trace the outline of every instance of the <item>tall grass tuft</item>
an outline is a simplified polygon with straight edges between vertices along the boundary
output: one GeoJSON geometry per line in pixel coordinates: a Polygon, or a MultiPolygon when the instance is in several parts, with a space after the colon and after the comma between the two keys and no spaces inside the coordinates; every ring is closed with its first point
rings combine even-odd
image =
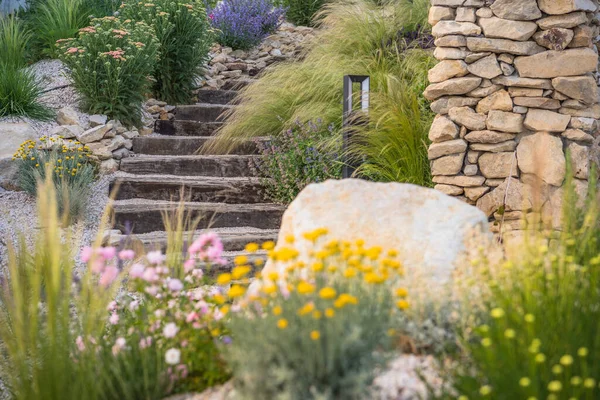
{"type": "Polygon", "coordinates": [[[107,301],[114,295],[112,288],[98,288],[91,271],[76,274],[73,250],[70,245],[71,239],[66,231],[62,231],[53,183],[48,179],[39,186],[37,225],[41,228],[35,232],[33,248],[29,249],[23,236],[17,249],[9,245],[8,274],[4,275],[0,289],[0,376],[8,388],[12,399],[19,400],[55,400],[96,399],[98,395],[96,355],[91,351],[87,357],[83,354],[75,361],[77,337],[99,337],[104,327],[107,301]]]}
{"type": "Polygon", "coordinates": [[[425,87],[427,70],[433,65],[433,58],[429,51],[416,48],[415,43],[421,45],[423,40],[412,41],[420,35],[419,28],[426,25],[426,15],[421,11],[427,8],[427,0],[385,2],[382,6],[368,0],[334,2],[326,5],[320,15],[320,30],[314,40],[308,44],[304,58],[300,61],[281,64],[269,70],[255,83],[242,90],[238,98],[240,105],[232,111],[226,124],[209,146],[212,151],[229,152],[236,146],[236,139],[280,135],[298,120],[304,122],[321,118],[324,124],[340,126],[342,117],[342,79],[345,74],[370,75],[372,95],[370,123],[363,131],[365,136],[374,138],[365,157],[372,165],[362,171],[373,179],[406,181],[428,185],[428,165],[421,160],[426,149],[426,135],[431,117],[420,94],[425,87]],[[385,158],[398,157],[404,162],[392,163],[385,158]],[[415,166],[406,170],[408,164],[415,166]]]}
{"type": "Polygon", "coordinates": [[[0,54],[2,54],[0,61],[0,66],[11,66],[17,68],[25,66],[26,60],[26,48],[31,38],[31,34],[24,29],[22,21],[21,21],[14,16],[4,16],[0,15],[0,54]]]}

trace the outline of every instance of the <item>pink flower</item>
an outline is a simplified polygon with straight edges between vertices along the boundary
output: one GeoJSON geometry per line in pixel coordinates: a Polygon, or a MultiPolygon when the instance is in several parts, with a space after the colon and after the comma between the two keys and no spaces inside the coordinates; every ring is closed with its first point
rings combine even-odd
{"type": "Polygon", "coordinates": [[[98,258],[93,260],[90,266],[93,273],[98,274],[102,273],[104,270],[105,266],[105,262],[102,258],[98,258]]]}
{"type": "Polygon", "coordinates": [[[141,264],[135,264],[130,268],[129,275],[133,278],[141,278],[143,275],[145,270],[145,266],[141,264]]]}
{"type": "Polygon", "coordinates": [[[192,275],[197,278],[202,278],[204,273],[203,274],[203,270],[199,268],[193,270],[192,275]]]}
{"type": "Polygon", "coordinates": [[[110,311],[116,311],[117,307],[117,305],[116,301],[111,301],[107,307],[107,310],[110,311]]]}
{"type": "Polygon", "coordinates": [[[159,277],[158,276],[155,269],[151,267],[147,267],[149,268],[146,268],[141,278],[147,282],[153,282],[157,281],[159,277]]]}
{"type": "Polygon", "coordinates": [[[78,336],[76,339],[76,345],[79,351],[82,352],[85,350],[85,344],[81,336],[78,336]]]}
{"type": "Polygon", "coordinates": [[[105,269],[105,270],[101,277],[100,282],[99,282],[101,286],[107,287],[111,285],[117,277],[119,272],[118,268],[114,266],[110,266],[105,269]]]}
{"type": "Polygon", "coordinates": [[[213,314],[213,317],[215,321],[217,321],[221,320],[224,316],[224,315],[220,310],[216,310],[213,314]]]}
{"type": "Polygon", "coordinates": [[[183,286],[182,282],[178,279],[173,279],[168,282],[168,286],[169,290],[174,291],[172,292],[177,292],[183,289],[184,286],[183,286]]]}
{"type": "Polygon", "coordinates": [[[159,319],[164,317],[166,313],[164,310],[160,309],[156,310],[155,310],[154,314],[156,318],[160,318],[159,319]]]}
{"type": "Polygon", "coordinates": [[[132,260],[135,256],[135,252],[132,250],[123,250],[118,253],[119,260],[132,260]]]}
{"type": "Polygon", "coordinates": [[[196,312],[192,312],[187,315],[186,320],[187,323],[190,323],[198,319],[199,317],[199,316],[196,312]]]}
{"type": "Polygon", "coordinates": [[[70,48],[66,50],[68,51],[65,53],[70,54],[76,53],[78,52],[78,48],[74,47],[70,47],[70,48]]]}
{"type": "Polygon", "coordinates": [[[162,263],[165,259],[165,256],[159,251],[152,251],[154,252],[149,252],[146,256],[147,260],[152,264],[158,265],[162,263]]]}
{"type": "Polygon", "coordinates": [[[83,248],[80,254],[80,259],[81,257],[82,262],[86,263],[90,260],[93,253],[93,249],[91,247],[87,246],[83,248]]]}
{"type": "Polygon", "coordinates": [[[223,250],[223,245],[219,237],[214,233],[210,232],[202,235],[195,241],[192,244],[189,248],[188,251],[191,255],[195,255],[199,258],[203,260],[207,259],[213,262],[220,263],[223,250]]]}
{"type": "Polygon", "coordinates": [[[113,345],[112,350],[112,352],[115,356],[124,348],[126,344],[126,340],[124,338],[120,337],[116,340],[114,347],[113,345]]]}
{"type": "Polygon", "coordinates": [[[132,301],[129,305],[129,308],[132,312],[137,310],[138,308],[139,310],[139,301],[135,300],[136,301],[132,301]]]}
{"type": "Polygon", "coordinates": [[[163,329],[163,335],[167,338],[171,338],[175,337],[179,330],[175,323],[167,323],[163,329]]]}
{"type": "Polygon", "coordinates": [[[150,295],[151,296],[157,296],[158,290],[159,289],[155,286],[149,286],[151,287],[147,287],[144,289],[146,293],[150,295]]]}
{"type": "Polygon", "coordinates": [[[191,259],[189,259],[185,261],[183,267],[184,265],[184,270],[187,274],[188,273],[195,267],[195,260],[191,259]]]}
{"type": "Polygon", "coordinates": [[[105,260],[109,260],[114,258],[116,255],[116,248],[114,247],[102,247],[104,248],[100,248],[99,251],[102,256],[105,260]]]}
{"type": "Polygon", "coordinates": [[[200,310],[201,314],[206,314],[209,310],[208,304],[204,301],[199,301],[193,306],[197,309],[200,310]]]}
{"type": "Polygon", "coordinates": [[[152,337],[148,336],[150,337],[142,338],[140,341],[139,345],[141,349],[144,349],[150,347],[152,343],[152,337]]]}
{"type": "Polygon", "coordinates": [[[109,323],[113,325],[116,325],[119,321],[119,315],[116,313],[112,313],[109,319],[109,323]]]}

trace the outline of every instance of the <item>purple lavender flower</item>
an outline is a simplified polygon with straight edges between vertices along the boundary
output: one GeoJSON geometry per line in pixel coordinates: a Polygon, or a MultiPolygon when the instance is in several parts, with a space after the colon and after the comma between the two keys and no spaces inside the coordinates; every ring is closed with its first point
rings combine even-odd
{"type": "Polygon", "coordinates": [[[218,36],[218,40],[221,45],[231,47],[235,49],[248,49],[260,43],[263,38],[272,33],[278,28],[286,11],[282,8],[274,6],[271,0],[224,0],[218,4],[215,8],[209,11],[209,16],[212,23],[213,27],[219,30],[218,36]]]}

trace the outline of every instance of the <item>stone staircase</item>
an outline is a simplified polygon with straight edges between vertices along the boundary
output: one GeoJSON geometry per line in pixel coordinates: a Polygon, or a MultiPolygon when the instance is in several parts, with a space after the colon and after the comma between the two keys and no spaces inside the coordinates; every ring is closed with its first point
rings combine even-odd
{"type": "Polygon", "coordinates": [[[261,184],[250,168],[250,162],[257,153],[256,142],[248,142],[238,148],[234,154],[226,155],[199,154],[198,149],[206,143],[223,123],[220,117],[222,113],[235,106],[231,104],[236,93],[231,86],[247,84],[246,80],[234,83],[222,90],[200,90],[198,104],[176,107],[174,121],[158,121],[153,135],[133,139],[133,150],[137,156],[122,160],[119,173],[111,185],[111,189],[119,185],[114,205],[114,228],[126,234],[111,236],[110,243],[114,244],[132,237],[142,242],[147,249],[165,248],[167,235],[164,231],[163,213],[176,209],[183,189],[186,210],[191,218],[202,217],[194,237],[209,229],[215,231],[222,237],[227,255],[231,258],[241,253],[248,242],[275,241],[285,206],[265,202],[260,194],[261,184]]]}

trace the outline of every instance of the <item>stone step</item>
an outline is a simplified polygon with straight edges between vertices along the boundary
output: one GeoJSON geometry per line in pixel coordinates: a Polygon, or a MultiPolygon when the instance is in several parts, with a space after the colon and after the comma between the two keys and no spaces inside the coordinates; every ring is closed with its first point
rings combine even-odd
{"type": "Polygon", "coordinates": [[[229,80],[224,83],[224,85],[220,88],[223,90],[238,90],[243,88],[256,81],[256,79],[248,78],[239,78],[241,79],[233,80],[229,80]]]}
{"type": "MultiPolygon", "coordinates": [[[[268,203],[254,204],[234,204],[200,203],[189,202],[184,204],[187,213],[193,219],[201,217],[198,228],[202,229],[213,228],[227,228],[244,226],[262,229],[278,229],[286,206],[268,203]]],[[[135,200],[123,200],[115,201],[113,207],[113,213],[115,228],[120,230],[139,234],[164,230],[163,215],[177,208],[178,202],[158,201],[137,199],[135,200]]]]}
{"type": "MultiPolygon", "coordinates": [[[[191,241],[208,232],[213,232],[217,234],[223,243],[224,251],[229,252],[239,252],[243,251],[248,243],[256,243],[261,244],[267,241],[276,241],[278,233],[277,229],[260,229],[244,227],[238,228],[221,228],[206,230],[199,230],[192,232],[184,232],[184,237],[188,242],[183,245],[186,251],[189,244],[188,238],[192,237],[191,241]]],[[[161,231],[134,235],[112,234],[108,237],[102,245],[130,248],[134,248],[134,245],[139,244],[143,245],[146,251],[159,250],[165,253],[167,245],[167,232],[161,231]]]]}
{"type": "Polygon", "coordinates": [[[203,90],[199,90],[197,95],[199,103],[218,104],[228,104],[232,103],[234,99],[238,92],[234,90],[209,90],[205,89],[203,90]]]}
{"type": "Polygon", "coordinates": [[[212,177],[183,177],[167,175],[136,175],[132,176],[118,177],[110,184],[110,191],[117,187],[116,200],[139,199],[174,201],[180,201],[182,194],[185,201],[198,202],[207,202],[237,204],[250,203],[259,203],[265,199],[261,194],[262,186],[257,178],[234,178],[212,177]]]}
{"type": "Polygon", "coordinates": [[[150,175],[158,173],[168,175],[191,176],[232,177],[249,177],[255,175],[250,165],[251,162],[255,156],[243,155],[200,155],[178,156],[147,156],[142,156],[126,158],[121,161],[120,170],[126,173],[141,175],[150,175]]]}
{"type": "Polygon", "coordinates": [[[165,120],[157,120],[155,126],[155,132],[162,135],[177,136],[212,136],[223,124],[223,122],[202,122],[183,120],[175,120],[171,121],[165,120]]]}
{"type": "MultiPolygon", "coordinates": [[[[133,139],[133,150],[136,154],[153,155],[191,155],[198,154],[201,147],[214,138],[209,136],[147,136],[145,137],[138,137],[133,139]]],[[[245,141],[243,145],[237,146],[231,154],[246,155],[258,154],[258,147],[255,141],[245,141]]]]}
{"type": "Polygon", "coordinates": [[[178,106],[175,110],[175,121],[181,121],[186,120],[186,121],[209,122],[219,122],[224,120],[224,114],[236,106],[230,105],[202,103],[191,105],[186,105],[178,106]]]}

